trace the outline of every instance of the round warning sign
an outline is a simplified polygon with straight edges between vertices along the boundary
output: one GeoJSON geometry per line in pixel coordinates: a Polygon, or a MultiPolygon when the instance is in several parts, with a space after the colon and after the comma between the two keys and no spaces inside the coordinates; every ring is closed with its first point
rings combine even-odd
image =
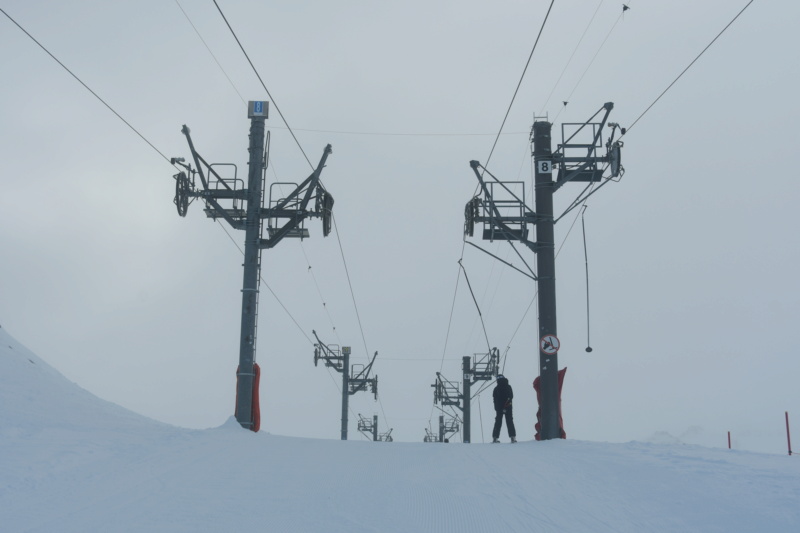
{"type": "Polygon", "coordinates": [[[549,355],[553,355],[557,353],[560,347],[560,342],[558,338],[554,335],[549,334],[544,336],[540,340],[540,350],[544,353],[549,355]]]}

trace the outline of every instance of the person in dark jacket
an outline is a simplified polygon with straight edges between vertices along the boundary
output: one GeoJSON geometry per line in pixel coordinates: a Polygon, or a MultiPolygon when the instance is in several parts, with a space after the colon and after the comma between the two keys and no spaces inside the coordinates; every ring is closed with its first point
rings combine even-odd
{"type": "Polygon", "coordinates": [[[508,433],[512,443],[516,443],[516,433],[513,421],[512,403],[513,395],[513,391],[506,378],[501,373],[497,377],[496,385],[493,391],[493,398],[496,415],[492,436],[493,436],[493,443],[500,443],[499,438],[503,417],[505,417],[508,433]]]}

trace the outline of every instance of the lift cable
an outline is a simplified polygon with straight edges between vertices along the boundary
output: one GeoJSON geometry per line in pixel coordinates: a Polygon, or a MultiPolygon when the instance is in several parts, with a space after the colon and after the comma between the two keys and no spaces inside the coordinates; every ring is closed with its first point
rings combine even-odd
{"type": "Polygon", "coordinates": [[[137,135],[163,158],[175,168],[179,168],[171,162],[170,158],[166,157],[162,152],[124,118],[109,104],[85,83],[64,64],[57,58],[43,45],[35,38],[2,8],[0,8],[0,11],[35,43],[54,60],[108,109],[124,123],[137,135]]]}
{"type": "MultiPolygon", "coordinates": [[[[449,340],[456,301],[461,274],[460,265],[457,271],[457,275],[451,307],[448,322],[445,340],[440,362],[439,373],[442,371],[444,364],[446,352],[449,340]]],[[[462,241],[462,248],[459,263],[463,260],[464,253],[467,241],[465,235],[462,241]]],[[[434,403],[431,407],[431,411],[429,417],[429,425],[430,425],[436,405],[434,403]]]]}
{"type": "MultiPolygon", "coordinates": [[[[0,7],[0,11],[41,48],[65,70],[102,103],[123,122],[163,158],[172,165],[171,160],[167,157],[137,130],[103,99],[67,67],[37,40],[4,10],[0,7]]],[[[271,287],[265,281],[262,276],[260,280],[273,296],[278,303],[306,339],[313,345],[313,342],[271,287]]],[[[221,223],[220,226],[243,255],[242,250],[224,226],[221,223]]]]}
{"type": "MultiPolygon", "coordinates": [[[[314,345],[314,343],[297,321],[288,309],[269,285],[264,279],[263,276],[260,276],[260,281],[270,292],[278,303],[287,314],[303,335],[308,340],[311,345],[314,345]]],[[[244,255],[244,251],[242,249],[223,224],[218,219],[216,221],[237,249],[244,255]]]]}
{"type": "MultiPolygon", "coordinates": [[[[458,290],[459,283],[461,275],[461,268],[459,266],[450,313],[444,345],[439,371],[443,370],[443,364],[449,339],[454,311],[458,290]]],[[[467,242],[465,238],[462,245],[461,257],[458,262],[459,264],[463,258],[465,247],[467,242]]]]}
{"type": "MultiPolygon", "coordinates": [[[[0,7],[0,11],[41,48],[65,70],[102,103],[163,158],[172,164],[170,158],[168,158],[126,120],[113,108],[85,83],[67,67],[46,48],[18,23],[4,10],[0,7]]],[[[261,282],[264,284],[306,339],[313,345],[313,342],[294,317],[270,286],[261,277],[261,282]]],[[[244,253],[224,226],[221,223],[220,226],[243,255],[244,253]]]]}
{"type": "Polygon", "coordinates": [[[459,260],[458,264],[463,271],[465,279],[474,303],[475,303],[476,307],[482,326],[485,338],[487,344],[487,348],[491,353],[491,345],[489,341],[488,336],[483,318],[480,307],[475,297],[475,295],[468,278],[467,272],[466,271],[461,260],[459,260]]]}
{"type": "Polygon", "coordinates": [[[487,380],[479,389],[476,393],[473,394],[473,398],[478,398],[483,391],[489,386],[493,384],[493,381],[489,380],[487,380]]]}
{"type": "MultiPolygon", "coordinates": [[[[334,334],[337,338],[339,344],[342,344],[339,334],[328,308],[317,279],[302,242],[300,242],[300,246],[308,267],[307,271],[311,274],[313,280],[319,297],[332,328],[334,334]]],[[[339,234],[337,229],[336,233],[339,244],[340,251],[342,255],[350,289],[353,300],[360,331],[364,345],[366,357],[369,358],[369,354],[358,311],[353,290],[351,285],[343,250],[339,238],[339,234]]],[[[388,421],[380,397],[378,397],[379,404],[385,421],[388,426],[388,421]]],[[[279,179],[273,164],[272,168],[277,181],[279,179]]],[[[355,414],[350,407],[351,414],[355,420],[355,414]]],[[[329,369],[327,373],[331,374],[331,378],[335,381],[329,369]]],[[[333,221],[335,226],[335,218],[333,221]]]]}
{"type": "Polygon", "coordinates": [[[342,258],[346,276],[358,324],[366,355],[370,353],[368,349],[358,308],[346,260],[336,222],[335,215],[332,215],[332,220],[335,231],[340,252],[342,258]]]}
{"type": "Polygon", "coordinates": [[[314,167],[279,108],[275,100],[267,88],[264,82],[239,39],[220,7],[216,0],[213,0],[215,5],[247,60],[258,79],[271,101],[277,112],[283,121],[286,127],[306,160],[311,168],[314,169],[314,167]]]}
{"type": "Polygon", "coordinates": [[[207,43],[182,6],[179,0],[175,0],[176,3],[186,19],[192,27],[213,59],[228,81],[231,86],[245,105],[247,105],[247,102],[241,94],[207,43]]]}
{"type": "MultiPolygon", "coordinates": [[[[300,331],[306,338],[310,344],[314,345],[314,343],[282,302],[277,295],[261,275],[259,275],[260,281],[270,292],[300,331]]],[[[243,256],[244,252],[222,223],[217,219],[218,223],[223,230],[243,256]]],[[[330,369],[326,367],[327,372],[338,392],[341,392],[341,388],[332,373],[330,369]]],[[[350,412],[355,418],[355,414],[350,407],[350,412]]]]}
{"type": "MultiPolygon", "coordinates": [[[[486,278],[484,289],[481,296],[480,305],[482,305],[489,300],[487,313],[491,309],[497,289],[502,280],[502,277],[505,270],[497,267],[498,262],[502,262],[513,267],[507,260],[511,253],[511,249],[507,251],[506,257],[505,261],[499,257],[501,242],[497,243],[496,253],[493,253],[470,242],[465,240],[465,243],[498,260],[491,263],[491,268],[486,278]],[[487,295],[492,286],[493,282],[495,283],[491,298],[487,299],[487,295]],[[498,279],[494,282],[494,275],[496,269],[498,272],[498,279]]],[[[468,352],[479,321],[480,321],[482,316],[478,315],[474,317],[472,326],[469,331],[469,334],[464,342],[463,352],[468,352]]]]}
{"type": "MultiPolygon", "coordinates": [[[[428,362],[434,362],[438,361],[438,356],[426,357],[414,357],[410,358],[402,357],[389,357],[381,356],[381,360],[384,361],[412,362],[417,362],[421,361],[428,362]]],[[[444,360],[453,361],[460,361],[462,358],[457,358],[447,358],[444,360]]]]}
{"type": "MultiPolygon", "coordinates": [[[[494,133],[478,133],[434,132],[378,132],[330,130],[326,130],[305,128],[294,128],[294,131],[310,132],[315,133],[323,133],[343,135],[366,136],[388,136],[411,137],[445,137],[490,136],[497,135],[494,133]]],[[[516,131],[514,132],[505,132],[501,135],[529,135],[529,131],[516,131]]],[[[286,129],[288,128],[276,127],[274,129],[286,129]]]]}
{"type": "Polygon", "coordinates": [[[304,246],[300,243],[302,252],[306,261],[308,267],[307,272],[311,274],[315,286],[325,312],[332,328],[334,334],[337,338],[338,342],[341,344],[341,340],[339,336],[338,331],[331,315],[324,297],[323,296],[318,282],[305,250],[304,246]]]}
{"type": "MultiPolygon", "coordinates": [[[[358,325],[367,358],[370,352],[368,348],[359,311],[347,264],[346,256],[344,252],[338,227],[336,220],[335,214],[331,214],[331,218],[334,232],[336,236],[339,249],[345,271],[347,281],[357,320],[358,325]]],[[[378,395],[377,400],[380,406],[386,425],[390,425],[386,416],[380,395],[378,395]]]]}
{"type": "Polygon", "coordinates": [[[614,30],[624,15],[625,10],[623,7],[623,11],[619,15],[604,39],[598,48],[587,66],[569,94],[564,101],[564,105],[559,110],[553,120],[554,123],[565,108],[567,104],[571,99],[572,96],[579,86],[590,68],[608,40],[614,30]]]}
{"type": "Polygon", "coordinates": [[[476,245],[471,242],[467,241],[467,243],[475,248],[508,266],[513,269],[535,281],[537,279],[533,273],[527,273],[517,267],[511,263],[484,249],[476,245]]]}
{"type": "MultiPolygon", "coordinates": [[[[366,355],[370,353],[368,350],[362,323],[360,317],[352,284],[346,259],[336,221],[335,215],[332,215],[331,219],[332,219],[333,226],[345,270],[348,285],[353,303],[360,332],[366,355]]],[[[389,422],[384,409],[380,395],[378,395],[377,399],[383,415],[384,421],[388,426],[389,422]]]]}
{"type": "MultiPolygon", "coordinates": [[[[603,182],[595,187],[595,183],[591,182],[578,194],[576,198],[564,212],[556,218],[554,220],[554,225],[563,218],[563,217],[580,205],[584,205],[588,198],[597,192],[610,182],[617,182],[620,180],[609,177],[603,182]],[[588,189],[589,193],[585,193],[588,189]]],[[[608,162],[603,169],[603,173],[608,168],[609,164],[608,162]]]]}
{"type": "MultiPolygon", "coordinates": [[[[307,272],[310,273],[322,305],[332,329],[333,333],[336,337],[339,344],[342,344],[335,324],[328,308],[326,300],[323,295],[319,284],[305,249],[305,247],[301,239],[299,244],[307,266],[307,272]]],[[[270,156],[268,163],[269,168],[271,168],[275,178],[275,182],[278,186],[281,195],[285,197],[285,194],[275,167],[274,162],[270,156]]]]}
{"type": "Polygon", "coordinates": [[[694,64],[717,40],[739,17],[753,2],[755,0],[750,0],[733,18],[690,63],[667,87],[633,122],[620,137],[621,138],[629,132],[638,122],[665,94],[694,64]]]}
{"type": "MultiPolygon", "coordinates": [[[[373,136],[397,136],[420,137],[451,137],[474,136],[492,136],[496,133],[472,133],[440,132],[394,132],[360,131],[330,130],[307,128],[292,128],[292,131],[297,131],[317,133],[324,133],[344,135],[373,136]]],[[[174,0],[196,33],[228,81],[243,103],[247,103],[207,43],[178,0],[174,0]]],[[[516,132],[506,132],[502,135],[529,135],[528,131],[518,131],[516,132]]],[[[291,128],[285,127],[273,126],[273,129],[284,129],[288,130],[291,128]]]]}
{"type": "Polygon", "coordinates": [[[552,96],[575,55],[583,40],[596,17],[596,16],[605,0],[600,0],[590,20],[573,50],[570,56],[550,92],[541,109],[545,111],[552,96]]]}
{"type": "Polygon", "coordinates": [[[514,102],[523,80],[534,53],[547,21],[555,0],[551,0],[549,7],[531,51],[519,81],[517,85],[495,140],[489,155],[484,166],[484,169],[489,163],[501,134],[514,102]]]}

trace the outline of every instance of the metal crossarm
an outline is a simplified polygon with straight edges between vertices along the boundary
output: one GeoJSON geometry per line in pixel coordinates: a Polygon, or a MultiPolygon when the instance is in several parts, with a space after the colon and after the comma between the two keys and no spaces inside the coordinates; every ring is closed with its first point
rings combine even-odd
{"type": "Polygon", "coordinates": [[[461,403],[462,397],[458,383],[450,381],[443,377],[440,372],[436,372],[436,382],[430,386],[434,388],[434,404],[440,403],[443,406],[453,406],[463,410],[462,404],[461,403]]]}
{"type": "Polygon", "coordinates": [[[488,354],[475,354],[473,357],[473,363],[472,372],[473,382],[484,380],[490,380],[495,378],[498,374],[499,360],[499,350],[496,348],[492,348],[488,354]]]}
{"type": "Polygon", "coordinates": [[[499,180],[477,161],[472,160],[470,165],[478,180],[482,194],[473,198],[467,205],[465,209],[465,235],[473,236],[475,223],[483,223],[482,239],[492,241],[496,240],[519,241],[534,250],[536,244],[528,239],[529,226],[537,223],[537,217],[533,210],[528,207],[523,199],[525,195],[525,182],[503,182],[499,180]],[[479,169],[490,176],[494,181],[486,181],[479,169]],[[511,189],[521,189],[521,195],[517,194],[511,189]]]}
{"type": "Polygon", "coordinates": [[[317,340],[314,353],[314,363],[316,367],[319,360],[324,360],[326,366],[341,372],[343,368],[344,357],[339,346],[334,344],[331,345],[327,345],[320,340],[314,330],[311,331],[317,340]]]}
{"type": "Polygon", "coordinates": [[[559,165],[559,170],[554,188],[556,190],[565,184],[571,182],[599,182],[606,168],[599,167],[598,163],[605,164],[610,162],[610,153],[599,157],[596,152],[602,146],[601,137],[604,126],[613,107],[613,103],[608,102],[584,123],[562,123],[562,143],[558,145],[558,149],[552,155],[554,165],[559,165]],[[605,111],[600,122],[592,122],[602,111],[605,111]],[[573,128],[572,134],[567,137],[567,128],[573,128]],[[585,142],[575,142],[576,137],[583,138],[585,142]],[[579,156],[571,156],[567,154],[577,152],[579,156]]]}
{"type": "Polygon", "coordinates": [[[333,203],[332,197],[324,189],[319,181],[320,175],[328,156],[332,151],[330,143],[324,150],[317,168],[299,185],[286,197],[276,202],[274,206],[261,210],[262,217],[272,219],[287,219],[285,223],[279,228],[268,227],[269,239],[260,239],[259,248],[272,248],[285,237],[297,237],[304,238],[308,236],[307,231],[299,226],[309,216],[323,217],[323,233],[327,236],[330,226],[329,220],[333,203]],[[309,201],[316,192],[317,201],[313,210],[308,209],[309,201]]]}
{"type": "Polygon", "coordinates": [[[352,395],[360,391],[365,391],[369,390],[373,393],[376,400],[378,395],[378,377],[376,376],[370,378],[369,375],[374,362],[379,352],[376,351],[371,362],[367,366],[359,365],[353,365],[351,373],[352,376],[349,380],[349,394],[352,395]],[[355,371],[357,367],[361,367],[361,369],[357,374],[355,371]]]}

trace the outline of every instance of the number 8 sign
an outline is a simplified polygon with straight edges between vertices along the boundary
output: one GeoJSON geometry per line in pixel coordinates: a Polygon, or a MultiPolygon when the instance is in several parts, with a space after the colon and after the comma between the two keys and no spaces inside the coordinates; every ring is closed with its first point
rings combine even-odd
{"type": "Polygon", "coordinates": [[[537,162],[538,166],[538,172],[541,173],[552,173],[553,169],[551,160],[541,160],[537,162]]]}

